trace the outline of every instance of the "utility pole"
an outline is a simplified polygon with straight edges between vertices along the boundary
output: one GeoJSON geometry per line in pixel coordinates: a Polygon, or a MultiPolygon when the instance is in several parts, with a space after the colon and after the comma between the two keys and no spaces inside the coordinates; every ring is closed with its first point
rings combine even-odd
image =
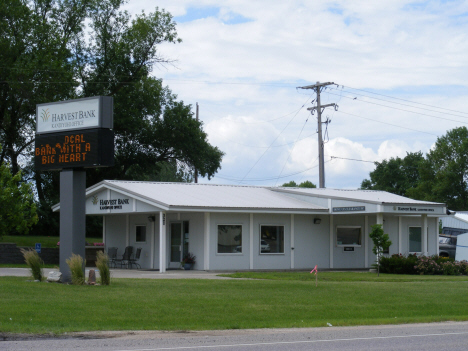
{"type": "MultiPolygon", "coordinates": [[[[198,183],[198,171],[196,167],[195,166],[194,175],[194,182],[197,183],[198,183]]],[[[197,101],[196,103],[196,120],[198,123],[199,119],[199,106],[197,101]]]]}
{"type": "MultiPolygon", "coordinates": [[[[325,188],[325,179],[324,156],[324,144],[322,136],[322,126],[321,115],[323,111],[326,107],[334,106],[336,110],[337,105],[334,103],[325,105],[321,105],[320,98],[320,93],[322,87],[330,85],[334,85],[336,83],[330,82],[322,83],[318,82],[316,84],[302,87],[298,87],[301,89],[311,89],[315,90],[317,97],[317,106],[312,107],[307,109],[313,114],[315,109],[317,110],[318,118],[318,141],[319,163],[319,188],[325,188]]],[[[328,123],[328,119],[327,121],[322,123],[328,123]]]]}

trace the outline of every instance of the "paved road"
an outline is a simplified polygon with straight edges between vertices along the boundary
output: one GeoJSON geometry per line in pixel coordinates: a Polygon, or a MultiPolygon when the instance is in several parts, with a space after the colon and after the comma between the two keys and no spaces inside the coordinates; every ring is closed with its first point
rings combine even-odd
{"type": "Polygon", "coordinates": [[[339,327],[292,329],[227,330],[221,331],[172,332],[107,332],[73,334],[59,339],[46,339],[14,340],[0,341],[0,351],[24,351],[28,350],[41,351],[61,350],[98,351],[146,351],[169,350],[204,351],[203,350],[277,351],[327,350],[331,351],[364,350],[390,350],[459,351],[468,349],[468,322],[447,322],[443,323],[381,326],[339,327]]]}

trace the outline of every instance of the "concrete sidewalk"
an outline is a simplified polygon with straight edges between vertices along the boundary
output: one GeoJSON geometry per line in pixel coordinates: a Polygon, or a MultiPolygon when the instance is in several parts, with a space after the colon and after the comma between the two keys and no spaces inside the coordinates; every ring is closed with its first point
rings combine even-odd
{"type": "MultiPolygon", "coordinates": [[[[169,270],[164,273],[159,273],[159,271],[150,270],[122,269],[111,269],[111,278],[128,278],[151,279],[232,279],[216,276],[221,273],[191,270],[188,271],[184,270],[169,270]]],[[[0,276],[15,276],[30,277],[31,275],[29,268],[0,268],[0,276]]],[[[46,278],[51,271],[58,271],[58,269],[44,268],[43,271],[46,278]]],[[[88,273],[91,268],[87,267],[86,270],[86,277],[88,277],[88,273]]],[[[99,276],[99,271],[96,269],[96,275],[99,276]]]]}

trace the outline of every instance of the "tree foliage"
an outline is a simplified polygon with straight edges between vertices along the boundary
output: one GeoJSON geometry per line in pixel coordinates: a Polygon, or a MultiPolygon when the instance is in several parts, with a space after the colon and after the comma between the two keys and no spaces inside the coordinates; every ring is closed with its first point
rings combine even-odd
{"type": "Polygon", "coordinates": [[[316,185],[311,182],[312,181],[307,180],[303,182],[301,182],[298,186],[295,181],[291,181],[283,184],[282,187],[294,187],[311,188],[316,188],[316,185]]]}
{"type": "Polygon", "coordinates": [[[9,235],[19,233],[27,233],[32,225],[38,222],[38,218],[36,211],[36,205],[34,202],[33,194],[30,183],[21,182],[21,173],[19,172],[13,176],[7,164],[5,163],[0,166],[0,240],[5,235],[9,235]]]}
{"type": "Polygon", "coordinates": [[[446,203],[450,209],[457,210],[464,210],[468,209],[468,129],[465,127],[460,127],[449,131],[443,136],[438,138],[433,149],[429,151],[424,162],[421,165],[419,170],[421,179],[417,187],[409,191],[409,196],[424,200],[446,203]]]}
{"type": "Polygon", "coordinates": [[[361,184],[361,189],[374,190],[381,190],[397,194],[403,196],[407,196],[408,189],[416,187],[418,184],[420,179],[419,170],[420,165],[424,160],[423,152],[417,152],[413,153],[407,153],[407,156],[402,159],[398,157],[387,160],[383,160],[382,162],[375,162],[376,169],[370,173],[370,179],[363,180],[361,184]]]}
{"type": "Polygon", "coordinates": [[[382,190],[420,200],[439,202],[447,204],[448,208],[459,211],[468,210],[468,129],[464,127],[459,127],[448,131],[445,135],[438,138],[434,146],[424,157],[422,152],[408,153],[404,159],[394,158],[380,162],[376,162],[376,169],[370,173],[370,179],[362,180],[361,189],[367,189],[382,190]]]}
{"type": "MultiPolygon", "coordinates": [[[[143,12],[132,19],[127,12],[120,10],[126,0],[5,0],[0,3],[0,98],[0,144],[3,148],[0,154],[0,164],[8,163],[15,175],[28,160],[32,160],[31,148],[34,141],[36,104],[102,95],[114,97],[115,167],[87,171],[87,185],[92,185],[104,179],[121,179],[175,181],[191,181],[195,168],[200,176],[211,178],[219,170],[223,154],[218,148],[209,144],[202,122],[196,121],[193,117],[190,106],[181,101],[152,73],[155,66],[174,64],[159,53],[159,46],[163,43],[175,44],[181,42],[176,31],[176,24],[168,12],[157,8],[151,13],[143,12]]],[[[41,220],[45,227],[57,226],[50,210],[50,205],[58,201],[58,174],[49,172],[35,172],[31,163],[24,170],[25,177],[35,182],[41,220]]]]}

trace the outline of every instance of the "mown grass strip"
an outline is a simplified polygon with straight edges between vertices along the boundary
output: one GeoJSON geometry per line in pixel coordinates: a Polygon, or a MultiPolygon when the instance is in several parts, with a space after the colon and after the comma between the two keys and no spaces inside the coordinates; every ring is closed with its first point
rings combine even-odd
{"type": "MultiPolygon", "coordinates": [[[[17,246],[26,247],[35,247],[35,243],[41,243],[41,247],[46,248],[54,248],[58,247],[57,244],[60,240],[59,236],[26,236],[17,235],[13,236],[3,236],[2,243],[16,243],[17,246]]],[[[102,239],[98,238],[86,238],[86,242],[92,244],[95,242],[102,242],[102,239]]]]}
{"type": "Polygon", "coordinates": [[[76,286],[47,283],[33,283],[19,277],[2,277],[0,281],[1,311],[0,316],[0,331],[20,333],[57,333],[96,330],[197,330],[255,328],[322,327],[329,323],[335,326],[427,322],[454,320],[468,320],[468,284],[467,280],[447,281],[442,280],[426,281],[419,280],[400,282],[387,281],[383,284],[375,281],[320,281],[317,289],[313,281],[283,280],[172,280],[113,279],[111,286],[76,286]]]}
{"type": "MultiPolygon", "coordinates": [[[[319,270],[318,279],[319,283],[322,282],[334,281],[336,282],[343,281],[351,282],[351,281],[390,282],[407,282],[430,281],[468,281],[468,276],[455,276],[433,275],[410,275],[388,274],[380,274],[379,277],[376,273],[366,272],[332,272],[328,271],[320,272],[319,270]]],[[[315,281],[315,275],[310,273],[309,271],[303,272],[288,272],[241,272],[222,274],[220,276],[235,278],[261,279],[276,280],[303,281],[315,281]]]]}

